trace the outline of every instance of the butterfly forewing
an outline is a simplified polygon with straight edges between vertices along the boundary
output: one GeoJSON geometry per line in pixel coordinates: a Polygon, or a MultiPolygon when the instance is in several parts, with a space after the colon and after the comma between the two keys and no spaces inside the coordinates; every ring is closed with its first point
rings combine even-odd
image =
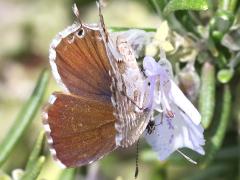
{"type": "Polygon", "coordinates": [[[109,75],[110,66],[103,41],[101,36],[100,31],[96,26],[91,26],[74,24],[58,35],[53,42],[50,47],[50,60],[53,73],[58,82],[63,86],[67,91],[77,95],[86,96],[100,95],[111,96],[110,88],[111,81],[109,75]]]}

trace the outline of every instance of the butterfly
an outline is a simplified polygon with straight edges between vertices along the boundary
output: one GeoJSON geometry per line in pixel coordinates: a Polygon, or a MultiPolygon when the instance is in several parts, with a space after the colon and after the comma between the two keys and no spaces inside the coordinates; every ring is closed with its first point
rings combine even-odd
{"type": "Polygon", "coordinates": [[[55,92],[50,96],[48,104],[44,107],[42,115],[48,143],[50,147],[50,151],[56,161],[65,167],[77,167],[91,163],[101,158],[115,149],[119,147],[128,147],[138,140],[140,136],[144,132],[152,114],[152,110],[148,108],[144,108],[147,101],[147,94],[144,88],[144,83],[143,76],[138,67],[134,53],[127,40],[122,36],[115,36],[108,33],[104,21],[101,10],[101,5],[97,2],[99,11],[100,23],[96,25],[85,24],[81,21],[77,7],[74,5],[73,10],[78,20],[73,25],[68,27],[54,38],[50,46],[49,55],[50,63],[53,75],[58,84],[62,87],[63,92],[55,92]]]}

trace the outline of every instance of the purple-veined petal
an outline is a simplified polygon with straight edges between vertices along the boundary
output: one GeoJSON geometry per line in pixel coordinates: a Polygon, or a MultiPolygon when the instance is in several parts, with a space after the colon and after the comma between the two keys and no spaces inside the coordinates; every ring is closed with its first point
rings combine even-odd
{"type": "Polygon", "coordinates": [[[180,111],[180,113],[184,120],[189,131],[189,138],[190,138],[193,145],[193,150],[194,150],[200,154],[204,155],[205,153],[203,148],[202,147],[204,144],[205,146],[205,140],[203,134],[203,128],[201,124],[197,125],[193,123],[191,119],[184,113],[180,111]]]}
{"type": "Polygon", "coordinates": [[[143,67],[145,71],[145,74],[148,76],[153,76],[158,74],[159,66],[155,60],[155,59],[149,56],[146,56],[143,61],[143,67]]]}
{"type": "MultiPolygon", "coordinates": [[[[162,90],[161,89],[162,92],[162,102],[163,106],[166,111],[171,111],[171,108],[166,96],[164,91],[162,90]]],[[[160,88],[162,89],[164,88],[160,88]]]]}
{"type": "Polygon", "coordinates": [[[150,76],[150,78],[149,76],[146,80],[148,84],[149,81],[150,85],[148,99],[148,103],[146,107],[148,108],[152,108],[154,103],[154,93],[155,87],[156,83],[155,85],[156,80],[156,76],[150,76]]]}
{"type": "Polygon", "coordinates": [[[202,129],[198,127],[202,125],[198,125],[189,123],[190,121],[189,117],[183,113],[178,109],[176,105],[172,104],[170,105],[175,113],[175,114],[174,118],[170,119],[162,114],[159,114],[159,115],[155,117],[155,125],[156,123],[155,131],[152,132],[152,134],[147,134],[149,133],[145,132],[145,138],[147,142],[151,145],[153,150],[157,153],[159,160],[164,160],[171,154],[175,151],[180,148],[186,147],[191,149],[201,154],[204,154],[204,149],[200,146],[204,143],[203,135],[197,136],[196,134],[201,134],[202,130],[202,129]],[[196,130],[192,132],[192,128],[196,130]],[[195,133],[195,131],[200,131],[197,133],[195,133]]]}
{"type": "Polygon", "coordinates": [[[187,114],[196,125],[200,124],[201,118],[201,116],[197,109],[193,106],[193,105],[186,97],[176,84],[175,84],[173,80],[170,80],[171,86],[171,91],[169,92],[169,96],[173,102],[187,114]]]}
{"type": "Polygon", "coordinates": [[[162,48],[160,51],[160,61],[159,59],[158,63],[162,69],[164,69],[166,73],[167,73],[169,78],[172,79],[173,77],[173,73],[172,66],[168,59],[167,60],[166,55],[164,51],[163,50],[162,48]]]}

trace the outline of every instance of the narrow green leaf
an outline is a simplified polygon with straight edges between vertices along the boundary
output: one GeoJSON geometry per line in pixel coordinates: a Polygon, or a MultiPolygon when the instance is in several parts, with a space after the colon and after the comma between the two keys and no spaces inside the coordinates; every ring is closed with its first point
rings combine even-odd
{"type": "Polygon", "coordinates": [[[220,118],[215,132],[211,139],[207,145],[206,152],[207,153],[204,158],[205,159],[202,163],[200,167],[205,168],[211,163],[217,152],[220,148],[221,146],[226,132],[230,118],[231,110],[231,100],[232,98],[230,88],[228,84],[226,84],[224,85],[223,94],[222,105],[220,118]]]}
{"type": "Polygon", "coordinates": [[[231,93],[229,85],[225,84],[227,85],[224,85],[223,97],[222,106],[222,111],[219,124],[217,130],[215,134],[212,138],[212,141],[215,146],[220,147],[222,143],[222,141],[224,137],[227,127],[230,118],[231,106],[231,93]]]}
{"type": "Polygon", "coordinates": [[[33,165],[29,170],[27,170],[21,179],[22,180],[36,180],[41,171],[42,168],[44,164],[46,158],[43,156],[41,156],[33,165]]]}
{"type": "Polygon", "coordinates": [[[71,169],[67,169],[63,170],[63,171],[60,176],[59,179],[60,180],[74,180],[76,175],[77,169],[75,168],[69,168],[71,169]]]}
{"type": "Polygon", "coordinates": [[[162,14],[162,10],[163,10],[166,3],[165,0],[148,0],[148,1],[153,8],[157,13],[160,17],[162,14]]]}
{"type": "Polygon", "coordinates": [[[32,167],[35,163],[39,157],[41,152],[43,148],[44,142],[45,132],[43,131],[42,130],[39,134],[39,135],[36,141],[33,149],[31,153],[25,169],[27,171],[32,168],[32,167]]]}
{"type": "Polygon", "coordinates": [[[206,61],[203,66],[202,68],[201,77],[201,86],[199,100],[199,108],[202,118],[202,124],[205,129],[209,127],[213,118],[215,105],[215,91],[216,87],[215,86],[216,82],[215,75],[215,69],[214,65],[207,61],[206,61]]]}
{"type": "Polygon", "coordinates": [[[49,77],[49,72],[45,69],[41,74],[36,86],[31,96],[27,102],[23,107],[14,123],[14,124],[9,131],[6,136],[2,143],[0,145],[0,166],[2,166],[14,148],[16,144],[20,139],[25,131],[31,123],[35,116],[37,111],[39,108],[48,83],[49,77]]]}
{"type": "MultiPolygon", "coordinates": [[[[166,19],[171,27],[172,29],[173,30],[174,30],[183,35],[187,33],[187,32],[185,28],[177,19],[174,15],[175,14],[170,14],[170,15],[166,17],[166,19]]],[[[165,7],[166,1],[167,0],[148,0],[149,2],[157,12],[160,17],[162,17],[162,12],[164,5],[165,7]]]]}
{"type": "Polygon", "coordinates": [[[207,0],[171,0],[166,6],[164,9],[164,15],[166,16],[170,14],[172,12],[179,10],[206,10],[208,9],[208,5],[207,0]]]}

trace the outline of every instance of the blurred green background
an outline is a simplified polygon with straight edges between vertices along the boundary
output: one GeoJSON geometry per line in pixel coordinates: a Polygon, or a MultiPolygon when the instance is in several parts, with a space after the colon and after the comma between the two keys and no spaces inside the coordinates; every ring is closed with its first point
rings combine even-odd
{"type": "MultiPolygon", "coordinates": [[[[201,163],[198,165],[191,164],[178,154],[174,154],[165,162],[159,162],[143,139],[140,143],[139,180],[156,180],[165,179],[169,180],[182,179],[239,179],[239,152],[240,113],[240,84],[238,60],[233,74],[227,84],[221,80],[219,71],[223,69],[229,69],[230,60],[237,56],[239,50],[235,51],[222,46],[220,42],[222,38],[216,39],[220,36],[214,36],[214,31],[208,30],[214,28],[225,34],[230,33],[230,27],[233,23],[223,32],[216,25],[216,17],[223,17],[217,15],[219,8],[221,1],[210,1],[209,11],[188,13],[185,19],[185,11],[177,12],[178,17],[184,17],[176,19],[171,15],[164,18],[161,13],[161,2],[166,5],[167,1],[149,0],[108,0],[103,13],[107,27],[125,27],[158,28],[163,19],[167,19],[171,27],[179,33],[186,31],[197,34],[200,42],[203,38],[199,31],[191,27],[197,24],[211,32],[210,37],[206,38],[209,45],[203,51],[208,53],[202,55],[195,64],[197,73],[201,74],[203,70],[205,55],[217,49],[223,55],[211,56],[212,60],[224,57],[226,61],[214,62],[213,82],[205,86],[216,89],[213,100],[215,114],[213,116],[211,126],[206,131],[206,140],[215,142],[214,138],[218,135],[216,151],[210,144],[205,158],[187,150],[183,151],[201,163]],[[226,117],[226,122],[219,125],[221,118],[221,113],[228,111],[226,117]],[[193,24],[186,24],[189,17],[196,20],[193,24]],[[178,21],[181,26],[177,25],[178,21]]],[[[14,124],[19,112],[29,98],[35,86],[40,72],[45,68],[50,69],[48,61],[48,50],[50,42],[56,34],[74,21],[72,10],[73,1],[65,0],[34,0],[0,0],[0,115],[0,142],[2,142],[10,129],[14,124]]],[[[71,175],[76,174],[77,179],[111,179],[122,180],[134,179],[136,151],[136,146],[126,149],[120,149],[112,153],[98,162],[91,165],[73,170],[64,171],[57,166],[50,156],[46,144],[42,154],[46,155],[46,160],[43,165],[38,179],[56,180],[61,179],[72,179],[71,175]]],[[[6,174],[10,175],[16,169],[24,169],[39,133],[43,128],[39,108],[33,121],[21,137],[0,169],[0,179],[7,178],[6,174]]],[[[98,14],[95,1],[87,0],[78,0],[77,4],[80,9],[80,15],[85,23],[90,23],[98,22],[98,14]]],[[[50,74],[50,80],[43,98],[41,106],[46,102],[50,94],[54,91],[60,90],[50,74]]],[[[235,25],[239,25],[239,2],[235,1],[234,11],[228,9],[237,20],[234,21],[235,25]]],[[[179,72],[186,62],[179,63],[173,60],[179,67],[179,72]]],[[[182,54],[172,55],[174,59],[182,54]]]]}

